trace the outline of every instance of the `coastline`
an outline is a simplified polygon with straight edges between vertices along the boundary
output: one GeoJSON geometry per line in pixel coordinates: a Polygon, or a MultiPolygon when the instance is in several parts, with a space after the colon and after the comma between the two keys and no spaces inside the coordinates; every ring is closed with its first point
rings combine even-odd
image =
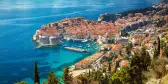
{"type": "MultiPolygon", "coordinates": [[[[12,84],[22,80],[22,79],[29,78],[33,81],[31,82],[25,81],[29,84],[34,84],[33,82],[34,77],[33,76],[33,67],[34,69],[33,61],[36,60],[39,67],[40,79],[45,79],[46,80],[49,72],[54,71],[55,75],[61,77],[62,72],[64,67],[73,65],[78,62],[84,59],[93,54],[94,50],[90,49],[92,52],[87,53],[83,53],[66,50],[61,46],[78,47],[86,50],[88,45],[84,46],[78,43],[79,41],[72,43],[67,43],[67,45],[62,45],[62,43],[55,45],[44,46],[36,48],[37,43],[31,39],[36,30],[40,29],[42,25],[45,25],[59,21],[65,18],[72,18],[77,16],[81,16],[89,20],[97,21],[98,17],[102,14],[108,13],[112,14],[119,13],[123,11],[132,10],[142,8],[150,7],[156,3],[158,3],[158,0],[136,0],[129,2],[131,0],[126,0],[126,2],[120,0],[116,0],[108,1],[110,0],[96,1],[83,1],[79,0],[72,2],[73,4],[66,3],[66,1],[62,0],[57,0],[61,3],[53,3],[50,1],[39,2],[35,1],[25,1],[13,0],[20,4],[10,3],[15,4],[8,8],[13,8],[13,6],[18,5],[17,8],[11,9],[6,8],[2,7],[0,21],[1,19],[0,28],[1,26],[0,37],[1,38],[0,45],[0,59],[0,66],[2,66],[0,73],[1,75],[0,84],[12,84]],[[24,8],[18,8],[18,6],[25,6],[25,3],[30,3],[33,7],[28,8],[22,7],[24,8]],[[53,4],[52,7],[45,7],[46,5],[50,5],[53,4]],[[57,5],[60,6],[57,9],[57,5]],[[58,5],[59,4],[64,4],[62,5],[58,5]]],[[[2,5],[9,6],[8,1],[2,0],[2,5]]],[[[117,39],[117,42],[127,41],[127,39],[121,39],[117,39]]],[[[143,30],[137,29],[138,32],[143,30]]],[[[114,41],[108,41],[112,43],[114,41]]],[[[109,68],[106,65],[105,68],[109,68]]],[[[72,42],[74,40],[69,40],[72,42]]],[[[127,33],[130,34],[131,32],[127,33]]]]}
{"type": "MultiPolygon", "coordinates": [[[[87,69],[86,70],[85,69],[81,69],[81,70],[74,70],[72,69],[72,75],[75,77],[76,77],[77,75],[73,75],[73,74],[77,74],[79,75],[81,74],[87,72],[87,69]]],[[[124,14],[132,13],[132,11],[136,12],[136,13],[143,10],[143,9],[132,10],[132,11],[125,11],[125,12],[121,12],[121,13],[123,16],[120,17],[124,17],[125,15],[124,14]]],[[[74,66],[82,61],[86,60],[86,59],[89,59],[90,57],[94,56],[94,54],[90,56],[88,56],[87,57],[81,60],[82,60],[72,65],[72,66],[74,66]]],[[[151,7],[148,8],[145,8],[146,11],[148,11],[148,10],[153,10],[153,9],[151,9],[151,7]]],[[[97,59],[93,61],[96,61],[100,59],[97,59]]],[[[125,28],[123,28],[124,30],[125,28]]],[[[78,38],[76,38],[77,40],[78,38]]],[[[104,43],[102,43],[103,45],[104,43]]],[[[96,54],[97,52],[95,53],[96,54]]],[[[160,10],[160,9],[159,9],[160,10]]],[[[143,14],[143,13],[142,13],[143,14]]],[[[145,15],[145,14],[144,15],[145,15]]],[[[77,19],[78,19],[78,18],[77,19]]],[[[119,34],[119,33],[118,33],[119,34]]],[[[115,40],[116,41],[116,40],[115,40]]],[[[90,63],[89,63],[90,64],[90,63]]],[[[73,67],[74,68],[74,67],[73,67]]]]}

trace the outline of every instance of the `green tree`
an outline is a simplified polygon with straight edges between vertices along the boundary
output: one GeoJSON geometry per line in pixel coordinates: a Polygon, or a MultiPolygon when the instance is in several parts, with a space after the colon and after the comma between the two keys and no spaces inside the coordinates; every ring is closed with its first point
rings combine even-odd
{"type": "Polygon", "coordinates": [[[158,51],[155,47],[153,53],[154,53],[153,56],[154,59],[157,59],[158,57],[158,53],[157,55],[158,51]]]}
{"type": "Polygon", "coordinates": [[[168,48],[167,45],[164,49],[163,47],[163,56],[166,56],[168,59],[168,48]]]}
{"type": "Polygon", "coordinates": [[[101,69],[97,69],[99,70],[96,70],[94,74],[94,78],[92,79],[99,81],[100,81],[103,75],[103,71],[101,69]]]}
{"type": "Polygon", "coordinates": [[[131,79],[135,82],[139,84],[140,83],[141,84],[143,79],[144,79],[142,75],[143,70],[144,71],[147,71],[149,66],[150,66],[151,62],[151,59],[148,53],[144,47],[143,47],[139,53],[137,52],[133,57],[131,60],[131,64],[130,64],[132,68],[129,73],[130,73],[131,79]]]}
{"type": "Polygon", "coordinates": [[[163,49],[164,41],[162,40],[160,40],[160,48],[163,49]]]}
{"type": "Polygon", "coordinates": [[[139,55],[140,61],[142,62],[141,65],[143,66],[139,67],[143,69],[143,70],[147,70],[148,66],[150,66],[151,62],[151,58],[150,58],[149,54],[143,46],[139,55]]]}
{"type": "Polygon", "coordinates": [[[40,79],[39,75],[38,68],[36,61],[34,61],[34,84],[40,84],[40,79]]]}
{"type": "Polygon", "coordinates": [[[50,72],[48,76],[48,84],[59,84],[59,81],[57,77],[54,73],[55,72],[50,72]]]}
{"type": "Polygon", "coordinates": [[[86,75],[85,73],[84,75],[80,75],[78,79],[80,79],[82,84],[89,84],[89,80],[87,76],[86,75]]]}
{"type": "Polygon", "coordinates": [[[108,65],[108,72],[111,72],[111,62],[109,60],[108,65]]]}
{"type": "Polygon", "coordinates": [[[160,38],[158,37],[157,39],[158,41],[157,50],[158,48],[157,52],[158,50],[157,54],[159,57],[160,53],[160,38]]]}
{"type": "Polygon", "coordinates": [[[21,81],[16,83],[14,84],[27,84],[27,82],[23,81],[21,81]]]}
{"type": "Polygon", "coordinates": [[[129,67],[124,67],[122,68],[120,69],[122,70],[119,70],[115,73],[112,75],[112,82],[115,84],[130,84],[131,80],[131,76],[130,76],[129,72],[131,68],[129,67]]]}
{"type": "Polygon", "coordinates": [[[62,78],[64,82],[64,84],[72,84],[73,82],[73,78],[71,73],[70,75],[69,68],[65,68],[64,71],[63,77],[62,78]]]}
{"type": "Polygon", "coordinates": [[[100,84],[109,84],[109,81],[111,77],[110,77],[106,74],[105,74],[100,81],[100,84]]]}

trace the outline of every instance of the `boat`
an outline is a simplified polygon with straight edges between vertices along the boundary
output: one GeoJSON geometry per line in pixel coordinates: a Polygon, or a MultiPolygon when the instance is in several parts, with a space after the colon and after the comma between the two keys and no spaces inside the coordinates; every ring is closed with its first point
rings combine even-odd
{"type": "Polygon", "coordinates": [[[39,45],[35,48],[40,48],[46,45],[41,44],[39,45]]]}
{"type": "Polygon", "coordinates": [[[90,43],[88,46],[89,47],[91,47],[90,43]]]}
{"type": "Polygon", "coordinates": [[[88,51],[83,49],[72,47],[64,47],[65,49],[74,51],[81,52],[88,52],[88,51]]]}
{"type": "Polygon", "coordinates": [[[73,39],[73,41],[82,41],[84,39],[73,39]]]}
{"type": "Polygon", "coordinates": [[[89,40],[86,39],[81,42],[87,42],[89,40]]]}
{"type": "Polygon", "coordinates": [[[65,40],[69,41],[72,39],[68,38],[65,40]]]}
{"type": "Polygon", "coordinates": [[[46,47],[49,46],[53,46],[49,44],[38,44],[40,45],[36,46],[36,48],[46,47]]]}
{"type": "Polygon", "coordinates": [[[69,41],[72,40],[68,37],[64,37],[65,40],[69,41]]]}

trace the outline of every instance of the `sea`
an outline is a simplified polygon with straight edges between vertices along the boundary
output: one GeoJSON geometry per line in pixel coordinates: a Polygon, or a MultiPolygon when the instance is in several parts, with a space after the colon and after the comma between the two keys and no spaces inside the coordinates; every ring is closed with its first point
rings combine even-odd
{"type": "Polygon", "coordinates": [[[159,2],[161,0],[0,0],[0,84],[13,84],[19,81],[25,81],[29,84],[33,84],[34,70],[34,60],[38,61],[37,62],[40,75],[40,79],[41,83],[46,80],[47,76],[49,72],[54,71],[56,75],[60,78],[62,77],[64,67],[70,66],[94,53],[98,50],[98,46],[96,43],[89,41],[85,43],[78,41],[64,41],[60,45],[37,48],[36,42],[32,41],[32,37],[36,30],[40,28],[41,26],[51,22],[55,22],[65,18],[69,18],[81,16],[87,19],[93,20],[97,20],[100,14],[109,13],[117,13],[129,10],[144,8],[149,7],[159,2]],[[64,49],[64,46],[77,47],[86,49],[91,52],[83,53],[71,51],[64,49]]]}

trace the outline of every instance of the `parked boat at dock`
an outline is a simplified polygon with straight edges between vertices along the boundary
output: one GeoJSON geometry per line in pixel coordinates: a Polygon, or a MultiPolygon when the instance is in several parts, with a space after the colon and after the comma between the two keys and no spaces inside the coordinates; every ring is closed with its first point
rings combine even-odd
{"type": "Polygon", "coordinates": [[[85,42],[84,43],[88,41],[87,39],[86,39],[81,42],[85,42]]]}
{"type": "Polygon", "coordinates": [[[74,51],[81,52],[89,52],[87,50],[78,48],[72,47],[64,47],[65,49],[74,51]]]}

